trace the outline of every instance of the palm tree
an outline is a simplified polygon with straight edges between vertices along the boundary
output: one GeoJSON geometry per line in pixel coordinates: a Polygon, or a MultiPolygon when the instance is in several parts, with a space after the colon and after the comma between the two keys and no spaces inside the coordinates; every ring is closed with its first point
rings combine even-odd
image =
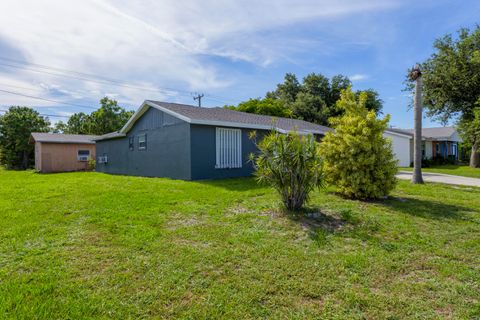
{"type": "Polygon", "coordinates": [[[422,159],[422,74],[419,65],[416,65],[410,72],[409,76],[411,81],[415,81],[414,111],[414,162],[414,168],[412,178],[412,183],[416,184],[420,184],[424,183],[422,175],[421,167],[422,159]]]}

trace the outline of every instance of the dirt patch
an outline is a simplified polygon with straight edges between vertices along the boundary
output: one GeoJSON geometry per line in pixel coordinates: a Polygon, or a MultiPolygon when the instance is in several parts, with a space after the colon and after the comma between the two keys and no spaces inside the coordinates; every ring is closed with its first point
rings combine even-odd
{"type": "Polygon", "coordinates": [[[330,215],[320,212],[309,212],[300,217],[299,220],[302,228],[307,229],[318,229],[320,228],[326,231],[332,232],[340,230],[344,227],[346,223],[343,219],[330,215]]]}
{"type": "Polygon", "coordinates": [[[238,204],[234,206],[227,209],[227,215],[238,215],[250,213],[251,211],[245,207],[240,204],[238,204]]]}
{"type": "Polygon", "coordinates": [[[204,220],[198,216],[183,216],[179,214],[180,215],[174,215],[169,218],[165,225],[165,229],[169,230],[174,231],[181,228],[190,227],[200,225],[204,223],[204,220]]]}

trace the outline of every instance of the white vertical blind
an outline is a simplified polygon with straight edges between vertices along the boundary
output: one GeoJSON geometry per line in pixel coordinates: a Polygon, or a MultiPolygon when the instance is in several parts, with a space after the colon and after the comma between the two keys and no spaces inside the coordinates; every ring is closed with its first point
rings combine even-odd
{"type": "Polygon", "coordinates": [[[239,129],[216,128],[216,168],[242,168],[241,130],[239,129]]]}

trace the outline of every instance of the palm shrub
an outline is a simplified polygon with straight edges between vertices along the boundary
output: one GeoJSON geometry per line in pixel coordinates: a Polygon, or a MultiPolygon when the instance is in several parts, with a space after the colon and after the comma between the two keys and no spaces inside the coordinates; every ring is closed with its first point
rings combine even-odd
{"type": "Polygon", "coordinates": [[[283,203],[288,210],[293,211],[297,211],[301,209],[305,202],[309,200],[309,194],[316,188],[323,186],[322,162],[319,153],[319,145],[312,135],[301,135],[296,132],[291,132],[287,134],[282,134],[272,131],[256,144],[259,151],[256,155],[251,154],[251,159],[254,164],[256,178],[258,182],[272,186],[280,195],[283,203]]]}
{"type": "Polygon", "coordinates": [[[360,199],[372,199],[384,197],[395,187],[396,181],[397,164],[392,149],[391,141],[383,136],[389,120],[389,114],[383,119],[377,119],[374,111],[368,111],[365,106],[367,96],[361,93],[357,99],[349,87],[342,91],[340,99],[337,103],[337,107],[345,111],[343,116],[329,119],[336,131],[327,133],[322,142],[320,148],[324,161],[324,168],[327,181],[336,185],[339,193],[349,198],[360,199]]]}

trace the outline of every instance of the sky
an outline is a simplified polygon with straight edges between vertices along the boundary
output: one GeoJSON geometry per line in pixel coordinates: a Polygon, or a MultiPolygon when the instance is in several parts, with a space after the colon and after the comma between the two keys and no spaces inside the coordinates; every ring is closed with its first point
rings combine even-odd
{"type": "MultiPolygon", "coordinates": [[[[354,90],[372,88],[378,91],[384,103],[384,113],[391,115],[390,125],[406,129],[413,126],[413,113],[409,108],[409,95],[403,91],[405,75],[411,66],[428,58],[433,52],[433,40],[449,33],[454,34],[461,27],[473,28],[479,23],[480,1],[427,1],[393,0],[371,1],[345,0],[308,0],[286,1],[245,0],[241,1],[111,0],[1,0],[0,5],[0,111],[11,105],[24,105],[33,107],[41,113],[50,115],[50,121],[66,120],[74,112],[91,112],[98,107],[98,101],[104,96],[109,96],[128,109],[135,110],[146,99],[195,104],[194,93],[203,93],[202,106],[209,107],[237,104],[250,98],[262,97],[280,83],[287,72],[295,73],[300,80],[311,72],[332,76],[340,73],[351,78],[354,90]]],[[[442,125],[425,117],[424,127],[442,125]]]]}

